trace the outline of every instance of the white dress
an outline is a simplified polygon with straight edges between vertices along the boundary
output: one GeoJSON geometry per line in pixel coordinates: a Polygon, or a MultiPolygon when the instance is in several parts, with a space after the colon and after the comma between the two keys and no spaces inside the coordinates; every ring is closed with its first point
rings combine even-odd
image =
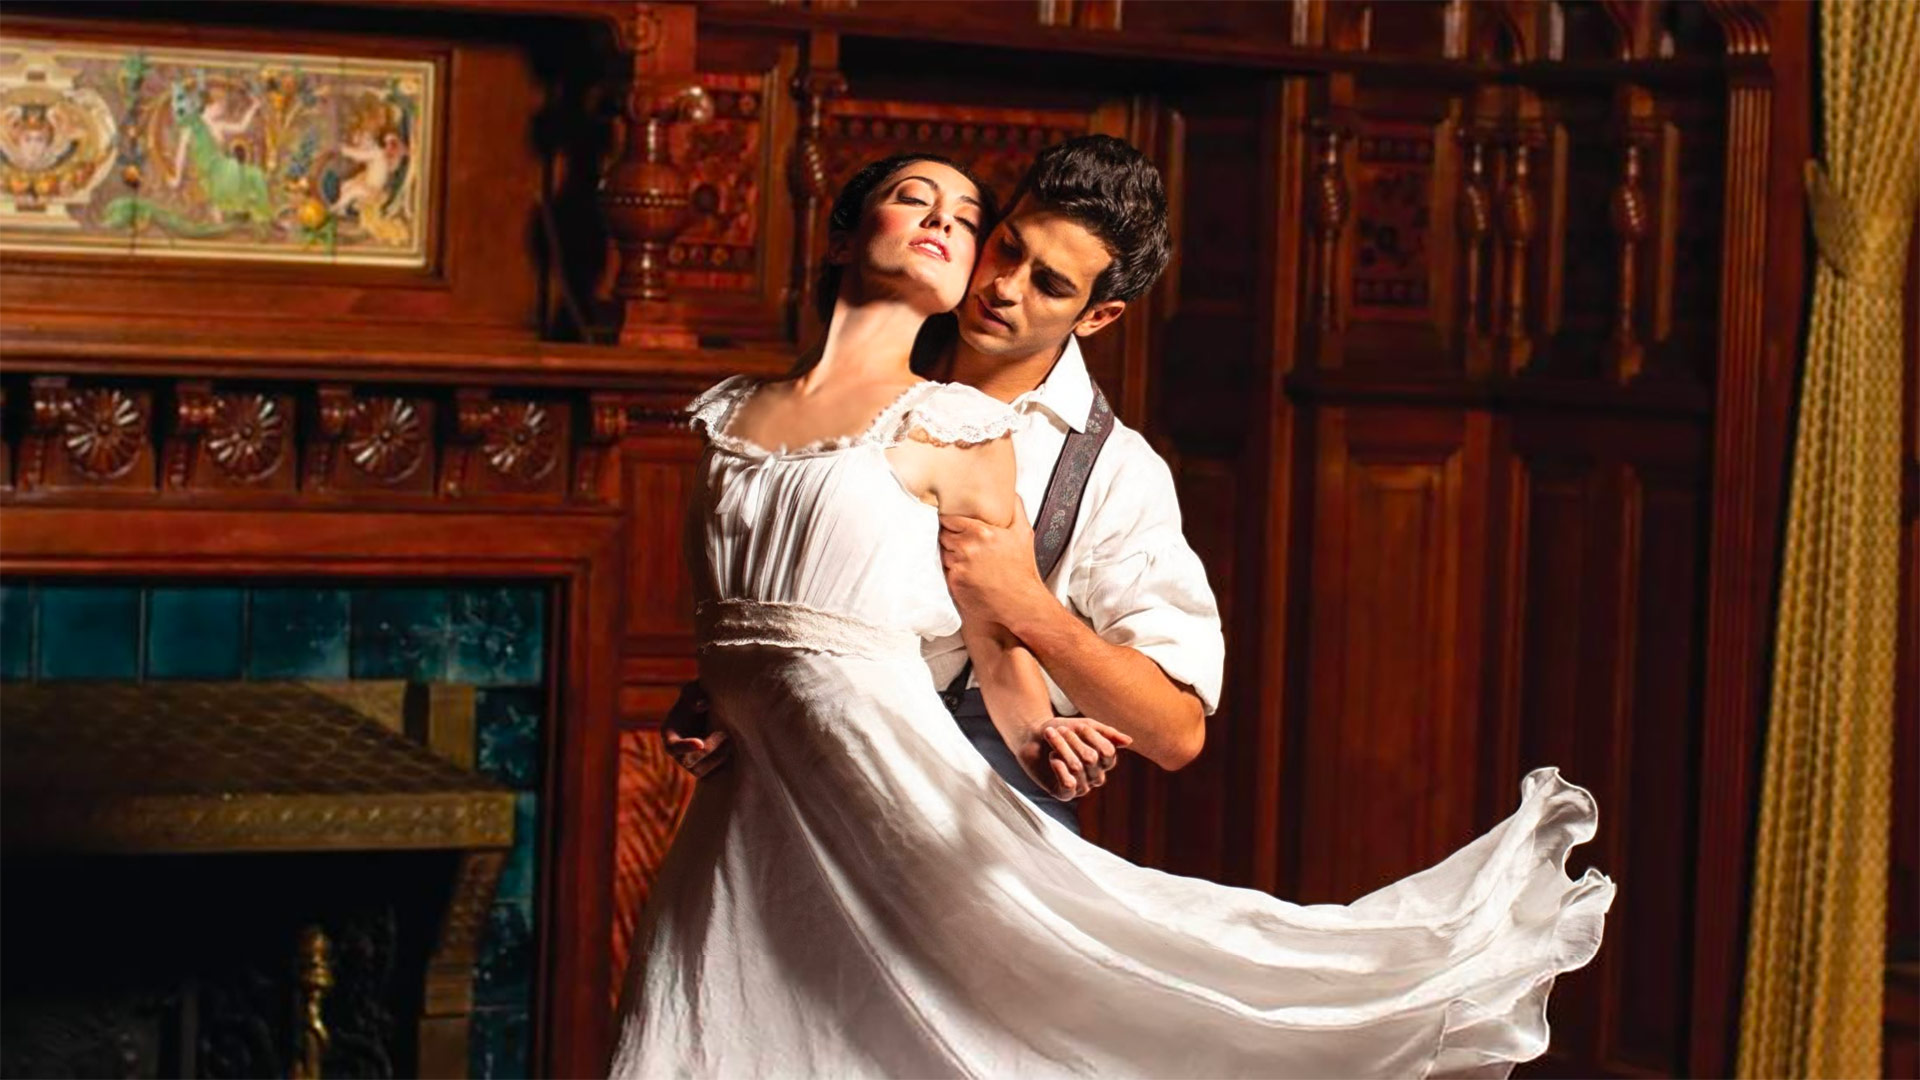
{"type": "Polygon", "coordinates": [[[1593,798],[1546,768],[1527,776],[1515,814],[1438,865],[1347,905],[1297,906],[1258,892],[1142,869],[1069,833],[1008,788],[973,750],[939,700],[918,645],[959,625],[937,558],[937,513],[899,484],[884,451],[911,431],[940,442],[982,442],[1019,422],[1003,405],[963,385],[925,384],[910,390],[859,437],[769,453],[726,434],[730,416],[755,383],[735,377],[695,401],[693,423],[709,440],[687,532],[698,605],[701,680],[734,747],[732,762],[701,781],[644,911],[624,994],[612,1074],[619,1077],[944,1076],[1362,1077],[1498,1076],[1547,1047],[1546,999],[1556,974],[1584,965],[1596,952],[1615,887],[1595,870],[1574,881],[1563,870],[1570,849],[1595,833],[1593,798]]]}

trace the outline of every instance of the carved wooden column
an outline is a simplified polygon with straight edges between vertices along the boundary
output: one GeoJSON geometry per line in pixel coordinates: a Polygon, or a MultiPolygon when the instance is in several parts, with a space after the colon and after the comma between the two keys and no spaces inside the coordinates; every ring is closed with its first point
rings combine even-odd
{"type": "Polygon", "coordinates": [[[1533,343],[1529,289],[1532,250],[1538,225],[1533,170],[1534,156],[1544,140],[1537,123],[1524,120],[1513,123],[1506,134],[1504,166],[1495,218],[1498,237],[1495,327],[1504,370],[1513,374],[1524,370],[1531,364],[1533,343]]]}
{"type": "Polygon", "coordinates": [[[795,341],[808,341],[817,335],[821,321],[816,312],[818,280],[814,270],[824,252],[824,218],[827,208],[828,180],[821,142],[826,102],[847,92],[846,78],[838,69],[838,34],[818,31],[810,36],[807,51],[807,70],[795,78],[793,90],[801,121],[788,165],[788,181],[795,205],[796,222],[789,308],[789,328],[795,341]]]}
{"type": "Polygon", "coordinates": [[[1326,102],[1307,126],[1309,173],[1304,202],[1312,242],[1306,322],[1314,344],[1308,352],[1317,368],[1341,367],[1341,280],[1346,271],[1343,250],[1352,203],[1347,149],[1352,140],[1353,124],[1348,107],[1352,94],[1351,79],[1336,75],[1328,79],[1326,102]]]}
{"type": "Polygon", "coordinates": [[[1483,372],[1486,366],[1488,314],[1487,309],[1487,248],[1493,225],[1494,209],[1487,164],[1490,153],[1490,135],[1475,119],[1463,121],[1456,135],[1462,151],[1460,190],[1455,205],[1461,257],[1461,307],[1460,334],[1464,368],[1471,372],[1483,372]]]}
{"type": "Polygon", "coordinates": [[[1674,242],[1674,200],[1677,196],[1675,131],[1657,116],[1652,95],[1642,87],[1622,87],[1616,104],[1620,174],[1610,198],[1610,224],[1616,240],[1616,291],[1609,346],[1609,375],[1621,385],[1634,381],[1648,368],[1648,349],[1667,339],[1671,325],[1671,271],[1674,242]]]}
{"type": "Polygon", "coordinates": [[[622,107],[620,155],[602,178],[599,201],[619,256],[619,273],[613,290],[620,309],[619,345],[640,348],[693,348],[698,343],[669,296],[664,277],[668,248],[688,223],[691,212],[686,179],[668,154],[668,127],[677,122],[703,123],[712,116],[711,102],[693,77],[695,11],[689,4],[637,2],[615,25],[621,50],[631,57],[632,71],[622,107]]]}

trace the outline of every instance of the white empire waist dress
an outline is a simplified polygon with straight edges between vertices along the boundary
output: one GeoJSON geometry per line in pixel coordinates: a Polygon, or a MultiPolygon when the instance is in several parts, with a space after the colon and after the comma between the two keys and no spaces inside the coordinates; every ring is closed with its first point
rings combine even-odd
{"type": "Polygon", "coordinates": [[[1439,864],[1346,905],[1294,905],[1265,894],[1141,868],[1069,833],[1007,787],[970,745],[938,698],[918,645],[959,626],[938,562],[937,513],[899,484],[884,451],[911,432],[941,442],[978,443],[1019,422],[1001,403],[962,385],[929,383],[912,388],[861,436],[792,450],[765,451],[726,434],[732,412],[757,384],[735,377],[695,402],[693,424],[708,440],[687,531],[698,606],[701,680],[734,747],[732,761],[700,782],[643,914],[622,998],[614,1077],[940,1076],[1361,1077],[1498,1076],[1547,1047],[1546,1001],[1556,974],[1585,965],[1597,951],[1615,886],[1595,870],[1570,880],[1567,854],[1596,831],[1595,801],[1549,768],[1528,775],[1513,815],[1439,864]]]}

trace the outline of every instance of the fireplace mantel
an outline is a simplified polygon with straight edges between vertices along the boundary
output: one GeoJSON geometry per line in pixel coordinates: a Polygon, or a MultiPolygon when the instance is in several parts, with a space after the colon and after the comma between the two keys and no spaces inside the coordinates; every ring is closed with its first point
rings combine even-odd
{"type": "Polygon", "coordinates": [[[621,515],[606,508],[524,509],[488,513],[355,508],[257,511],[189,506],[95,507],[15,506],[6,507],[0,537],[0,576],[46,579],[161,578],[176,580],[529,580],[549,583],[555,596],[549,633],[557,694],[549,735],[549,869],[538,889],[544,971],[535,1051],[544,1073],[587,1076],[604,1068],[609,1020],[611,894],[604,885],[612,876],[618,685],[617,629],[621,598],[621,515]]]}

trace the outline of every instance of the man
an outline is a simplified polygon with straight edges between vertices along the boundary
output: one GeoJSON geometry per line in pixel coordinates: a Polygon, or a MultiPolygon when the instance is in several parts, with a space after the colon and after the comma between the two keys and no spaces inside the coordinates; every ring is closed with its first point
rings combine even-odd
{"type": "MultiPolygon", "coordinates": [[[[1118,423],[1089,376],[1077,342],[1113,324],[1162,274],[1172,254],[1162,182],[1152,164],[1123,140],[1087,135],[1041,152],[1016,192],[1012,208],[986,239],[957,317],[959,338],[939,377],[975,386],[1027,415],[1027,427],[1014,435],[1022,513],[1008,528],[943,515],[941,546],[950,589],[963,615],[999,623],[1024,642],[1043,665],[1057,712],[1095,717],[1132,737],[1131,749],[1167,769],[1181,768],[1201,752],[1205,718],[1217,706],[1225,654],[1217,608],[1200,562],[1185,541],[1170,471],[1140,434],[1118,423]],[[1042,575],[1029,516],[1043,516],[1040,549],[1053,565],[1042,575]]],[[[1005,780],[1070,829],[1078,825],[1066,801],[1100,786],[1115,761],[1112,745],[1076,747],[1072,790],[1047,792],[1025,773],[988,718],[958,634],[923,648],[933,679],[962,729],[1005,780]]],[[[692,687],[667,719],[668,752],[699,776],[724,761],[724,733],[704,734],[701,698],[692,687]]]]}

